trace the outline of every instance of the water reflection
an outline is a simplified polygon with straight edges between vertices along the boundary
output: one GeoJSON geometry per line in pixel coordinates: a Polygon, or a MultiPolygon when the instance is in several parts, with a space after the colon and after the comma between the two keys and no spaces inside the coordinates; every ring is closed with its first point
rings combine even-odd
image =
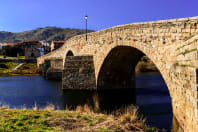
{"type": "Polygon", "coordinates": [[[93,108],[96,111],[100,111],[104,112],[111,113],[113,110],[118,109],[123,106],[126,106],[131,104],[135,104],[135,89],[130,89],[126,90],[114,90],[108,91],[110,90],[104,91],[74,91],[68,90],[64,91],[65,101],[66,99],[64,106],[74,107],[74,108],[79,105],[84,105],[86,104],[93,108]]]}

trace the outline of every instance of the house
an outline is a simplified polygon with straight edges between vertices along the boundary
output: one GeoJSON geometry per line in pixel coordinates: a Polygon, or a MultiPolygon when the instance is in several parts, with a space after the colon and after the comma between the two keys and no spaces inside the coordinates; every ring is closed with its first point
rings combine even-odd
{"type": "Polygon", "coordinates": [[[36,59],[36,58],[41,56],[40,50],[38,49],[41,49],[42,45],[40,41],[34,40],[30,41],[27,41],[15,43],[14,46],[20,48],[23,52],[25,56],[25,59],[36,59]]]}
{"type": "Polygon", "coordinates": [[[55,50],[59,48],[63,45],[65,41],[52,41],[51,46],[51,51],[55,50]]]}
{"type": "Polygon", "coordinates": [[[31,58],[31,60],[36,59],[36,58],[41,56],[40,50],[36,48],[32,47],[27,47],[29,48],[25,48],[25,59],[26,59],[30,60],[31,58]]]}

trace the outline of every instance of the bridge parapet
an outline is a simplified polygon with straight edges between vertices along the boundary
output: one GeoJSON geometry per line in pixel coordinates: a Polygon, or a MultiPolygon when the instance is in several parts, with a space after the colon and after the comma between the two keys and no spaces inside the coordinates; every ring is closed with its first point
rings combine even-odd
{"type": "Polygon", "coordinates": [[[153,43],[157,42],[157,44],[162,46],[170,44],[175,44],[176,41],[179,41],[181,43],[194,35],[198,32],[198,17],[193,17],[189,18],[185,18],[177,19],[166,20],[156,21],[150,22],[136,23],[121,25],[110,28],[103,30],[90,33],[88,33],[88,40],[87,42],[85,38],[85,34],[81,35],[75,36],[66,41],[64,45],[60,48],[44,56],[40,57],[37,59],[38,65],[44,62],[45,59],[53,58],[55,57],[64,59],[65,55],[65,52],[66,48],[70,47],[74,47],[78,46],[83,49],[83,47],[87,47],[87,43],[91,45],[96,44],[100,46],[107,43],[111,44],[116,41],[124,40],[128,40],[140,42],[149,42],[149,43],[153,41],[153,43]],[[110,39],[106,40],[106,36],[110,37],[108,38],[110,39]],[[125,36],[124,38],[122,37],[125,36]]]}

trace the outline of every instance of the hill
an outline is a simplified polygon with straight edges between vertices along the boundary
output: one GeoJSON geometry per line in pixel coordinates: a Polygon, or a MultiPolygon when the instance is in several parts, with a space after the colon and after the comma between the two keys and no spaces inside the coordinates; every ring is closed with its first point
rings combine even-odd
{"type": "MultiPolygon", "coordinates": [[[[54,40],[57,41],[62,40],[66,40],[76,35],[84,34],[85,32],[85,30],[77,29],[64,28],[52,27],[47,27],[43,28],[38,28],[34,30],[32,30],[16,33],[8,32],[4,31],[0,31],[0,42],[18,42],[32,40],[41,40],[50,41],[54,40]]],[[[88,30],[88,32],[93,32],[93,30],[88,30]]]]}

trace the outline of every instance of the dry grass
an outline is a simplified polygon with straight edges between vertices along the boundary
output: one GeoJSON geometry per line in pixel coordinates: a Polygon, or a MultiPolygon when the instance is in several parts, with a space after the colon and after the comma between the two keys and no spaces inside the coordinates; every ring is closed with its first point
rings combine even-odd
{"type": "Polygon", "coordinates": [[[55,106],[53,104],[49,103],[48,104],[45,108],[45,110],[52,111],[56,110],[55,109],[55,106]]]}
{"type": "Polygon", "coordinates": [[[92,110],[90,106],[89,108],[89,106],[85,104],[84,106],[78,106],[76,107],[76,111],[80,112],[93,113],[93,108],[92,110]]]}
{"type": "Polygon", "coordinates": [[[135,125],[138,127],[143,127],[145,124],[146,119],[142,116],[138,114],[138,107],[131,105],[129,106],[124,108],[124,112],[122,113],[121,114],[120,118],[124,123],[124,121],[133,123],[135,125]]]}

